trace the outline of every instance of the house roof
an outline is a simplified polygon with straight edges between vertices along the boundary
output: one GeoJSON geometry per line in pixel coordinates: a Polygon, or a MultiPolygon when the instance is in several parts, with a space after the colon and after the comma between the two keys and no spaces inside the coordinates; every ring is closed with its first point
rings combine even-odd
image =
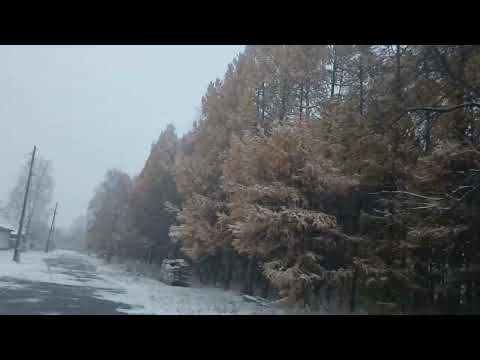
{"type": "Polygon", "coordinates": [[[1,223],[0,224],[0,230],[5,230],[11,232],[15,231],[14,230],[13,227],[7,224],[1,223]]]}
{"type": "Polygon", "coordinates": [[[2,229],[10,231],[16,231],[15,227],[11,225],[9,221],[4,217],[0,216],[0,229],[2,229]]]}

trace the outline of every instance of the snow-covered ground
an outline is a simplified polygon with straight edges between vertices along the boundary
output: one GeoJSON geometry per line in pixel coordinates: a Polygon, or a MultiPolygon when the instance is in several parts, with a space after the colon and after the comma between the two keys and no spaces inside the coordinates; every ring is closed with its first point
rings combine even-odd
{"type": "Polygon", "coordinates": [[[170,286],[162,283],[155,279],[132,274],[122,265],[105,264],[102,260],[72,251],[57,250],[47,254],[33,251],[21,253],[21,263],[12,262],[12,251],[0,251],[0,293],[17,286],[10,281],[2,281],[2,278],[12,278],[31,281],[46,282],[65,285],[86,286],[96,289],[94,296],[99,298],[120,303],[129,304],[132,308],[127,310],[121,309],[117,310],[129,314],[243,314],[287,314],[286,310],[260,306],[255,303],[246,301],[240,294],[234,291],[226,291],[216,288],[209,288],[191,287],[187,288],[170,286]],[[67,258],[80,260],[96,267],[95,277],[79,278],[61,269],[47,265],[44,260],[49,258],[67,258]]]}
{"type": "MultiPolygon", "coordinates": [[[[24,280],[37,281],[43,281],[48,282],[52,281],[52,276],[48,270],[47,264],[42,260],[52,255],[53,253],[46,254],[42,252],[33,251],[25,253],[21,253],[21,263],[12,262],[13,255],[13,251],[1,250],[0,253],[0,287],[5,286],[8,282],[1,281],[2,276],[24,280]]],[[[60,281],[67,279],[58,279],[60,281]]]]}

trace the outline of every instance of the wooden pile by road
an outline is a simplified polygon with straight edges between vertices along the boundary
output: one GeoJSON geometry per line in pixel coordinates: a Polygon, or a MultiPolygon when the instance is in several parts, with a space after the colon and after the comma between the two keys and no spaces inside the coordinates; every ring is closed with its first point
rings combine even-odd
{"type": "Polygon", "coordinates": [[[169,285],[176,286],[190,286],[191,268],[185,260],[181,259],[167,259],[162,262],[160,273],[160,277],[161,281],[169,285]]]}

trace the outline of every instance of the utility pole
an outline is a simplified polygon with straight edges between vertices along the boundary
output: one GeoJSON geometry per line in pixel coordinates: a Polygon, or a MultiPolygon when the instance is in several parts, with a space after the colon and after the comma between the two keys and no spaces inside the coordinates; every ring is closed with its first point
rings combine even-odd
{"type": "Polygon", "coordinates": [[[35,186],[35,195],[30,213],[27,222],[26,229],[26,233],[25,242],[28,238],[29,242],[31,239],[31,227],[33,216],[34,216],[39,197],[40,193],[40,188],[42,185],[42,181],[45,175],[47,170],[47,166],[45,166],[37,182],[37,186],[35,186]]]}
{"type": "Polygon", "coordinates": [[[20,262],[20,247],[23,228],[23,224],[24,220],[26,207],[28,198],[28,194],[32,175],[32,171],[34,163],[36,150],[36,146],[34,146],[28,177],[27,182],[22,210],[19,226],[17,233],[17,237],[14,252],[13,261],[20,262]]]}
{"type": "Polygon", "coordinates": [[[50,229],[47,241],[46,246],[45,252],[48,253],[51,239],[54,227],[55,219],[57,211],[58,203],[58,201],[55,206],[55,208],[54,212],[50,229]]]}

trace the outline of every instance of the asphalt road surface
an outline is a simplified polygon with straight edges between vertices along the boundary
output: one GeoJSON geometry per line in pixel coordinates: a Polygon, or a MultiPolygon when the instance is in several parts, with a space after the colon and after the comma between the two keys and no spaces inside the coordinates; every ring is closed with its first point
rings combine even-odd
{"type": "MultiPolygon", "coordinates": [[[[65,285],[47,282],[35,282],[19,279],[4,277],[0,275],[0,280],[9,284],[10,286],[0,288],[0,315],[103,315],[124,314],[117,309],[129,309],[130,305],[97,298],[93,294],[98,290],[115,292],[120,290],[97,288],[93,288],[85,284],[84,286],[65,285]]],[[[62,256],[57,258],[43,259],[52,272],[64,274],[74,278],[78,281],[86,283],[90,279],[97,278],[95,266],[79,258],[62,256]]]]}

